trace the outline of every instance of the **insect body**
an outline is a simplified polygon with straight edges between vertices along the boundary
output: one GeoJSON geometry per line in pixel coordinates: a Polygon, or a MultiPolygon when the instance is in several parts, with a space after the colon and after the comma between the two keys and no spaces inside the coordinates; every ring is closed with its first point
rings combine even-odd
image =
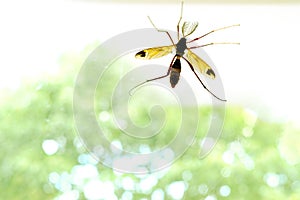
{"type": "Polygon", "coordinates": [[[173,89],[175,87],[179,80],[181,69],[181,64],[180,60],[181,56],[177,55],[176,54],[176,59],[171,68],[170,78],[170,82],[173,89]]]}
{"type": "Polygon", "coordinates": [[[212,68],[203,60],[201,58],[191,51],[191,49],[198,48],[210,45],[219,44],[240,44],[238,43],[230,43],[226,42],[220,43],[210,43],[198,46],[187,47],[187,44],[200,39],[216,31],[228,28],[235,26],[239,26],[239,24],[225,27],[213,30],[201,36],[189,41],[187,41],[186,37],[192,34],[196,29],[199,23],[184,22],[181,28],[182,37],[179,39],[179,28],[182,17],[183,3],[182,1],[180,18],[177,25],[177,37],[178,41],[176,45],[173,40],[168,31],[159,29],[155,26],[150,17],[148,17],[150,21],[156,30],[160,32],[165,32],[171,40],[172,45],[149,48],[143,50],[137,53],[134,57],[141,59],[152,59],[161,57],[171,54],[174,47],[176,49],[176,53],[171,62],[168,70],[167,74],[156,78],[150,79],[136,86],[132,90],[141,85],[147,82],[164,78],[170,75],[170,83],[172,88],[175,87],[179,80],[181,69],[181,58],[185,60],[197,78],[205,89],[211,94],[218,99],[222,101],[226,101],[226,100],[219,98],[206,87],[193,68],[195,67],[197,71],[213,79],[216,77],[214,72],[212,68]]]}
{"type": "Polygon", "coordinates": [[[181,64],[180,59],[183,55],[185,50],[187,49],[186,42],[186,38],[181,38],[177,44],[176,45],[176,52],[175,61],[172,66],[171,68],[170,81],[172,88],[174,88],[178,82],[179,80],[181,69],[181,64]]]}

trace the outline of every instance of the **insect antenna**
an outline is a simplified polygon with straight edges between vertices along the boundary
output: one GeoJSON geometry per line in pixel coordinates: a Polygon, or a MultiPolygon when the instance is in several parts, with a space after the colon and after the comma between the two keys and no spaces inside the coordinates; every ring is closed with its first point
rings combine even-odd
{"type": "Polygon", "coordinates": [[[222,99],[217,96],[212,92],[208,89],[199,77],[195,71],[194,68],[190,62],[184,57],[182,57],[188,64],[195,75],[200,82],[204,88],[206,90],[213,96],[219,100],[223,101],[227,101],[224,99],[222,99]]]}
{"type": "Polygon", "coordinates": [[[234,24],[236,25],[226,26],[221,28],[215,29],[211,31],[210,31],[207,33],[203,35],[192,40],[187,42],[187,43],[191,43],[192,42],[200,39],[208,35],[217,31],[222,30],[233,27],[240,26],[240,24],[234,24]]]}

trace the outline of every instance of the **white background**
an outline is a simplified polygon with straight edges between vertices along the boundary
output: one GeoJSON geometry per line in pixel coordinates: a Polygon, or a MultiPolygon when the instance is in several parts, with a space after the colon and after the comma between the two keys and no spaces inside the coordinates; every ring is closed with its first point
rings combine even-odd
{"type": "MultiPolygon", "coordinates": [[[[300,46],[299,33],[300,6],[296,5],[217,5],[190,4],[185,1],[183,20],[190,21],[199,21],[198,30],[193,35],[198,36],[215,28],[240,23],[240,27],[222,31],[213,34],[204,39],[202,43],[211,42],[223,42],[227,41],[240,42],[242,45],[218,45],[206,47],[205,50],[214,62],[221,76],[225,88],[226,96],[230,104],[237,104],[255,111],[258,115],[272,120],[299,121],[300,97],[298,90],[300,83],[299,77],[300,57],[299,50],[300,46]]],[[[94,3],[46,1],[42,2],[35,1],[17,2],[0,2],[0,87],[12,90],[18,88],[22,79],[30,79],[43,75],[59,73],[60,67],[57,63],[59,56],[66,52],[79,52],[87,45],[97,41],[104,41],[115,35],[134,29],[151,27],[146,15],[151,16],[156,25],[160,28],[170,29],[175,31],[180,9],[180,3],[168,4],[108,4],[94,3]]]]}

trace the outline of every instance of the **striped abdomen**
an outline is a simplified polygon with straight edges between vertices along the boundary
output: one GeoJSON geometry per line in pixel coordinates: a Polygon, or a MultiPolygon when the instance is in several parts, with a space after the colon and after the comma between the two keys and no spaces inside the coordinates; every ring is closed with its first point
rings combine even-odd
{"type": "Polygon", "coordinates": [[[172,66],[170,75],[170,79],[171,87],[174,88],[178,82],[179,80],[181,69],[181,67],[180,56],[177,56],[175,61],[172,66]]]}

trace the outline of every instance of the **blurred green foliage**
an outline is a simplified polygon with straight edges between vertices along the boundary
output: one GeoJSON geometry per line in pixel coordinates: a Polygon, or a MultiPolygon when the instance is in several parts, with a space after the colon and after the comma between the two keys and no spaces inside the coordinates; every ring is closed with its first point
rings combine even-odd
{"type": "MultiPolygon", "coordinates": [[[[158,199],[162,197],[166,199],[204,199],[208,200],[221,199],[300,199],[300,175],[299,156],[300,150],[297,144],[300,138],[300,130],[291,124],[264,121],[252,111],[240,107],[228,106],[222,135],[213,151],[204,159],[199,159],[199,143],[207,128],[211,110],[207,106],[200,107],[200,113],[203,127],[199,127],[198,139],[181,158],[176,161],[172,166],[161,171],[145,175],[122,174],[102,165],[92,158],[81,143],[75,131],[72,108],[73,82],[80,67],[93,45],[79,55],[66,55],[61,58],[61,74],[54,77],[49,77],[24,85],[16,91],[3,96],[0,109],[0,140],[1,144],[0,159],[0,199],[143,199],[158,199]],[[51,153],[44,145],[49,141],[54,143],[57,149],[51,153]]],[[[173,128],[167,127],[167,131],[161,138],[161,143],[172,136],[173,128]]],[[[116,140],[121,131],[111,126],[114,136],[116,140]]],[[[136,118],[147,119],[139,113],[136,118]]],[[[196,108],[183,108],[191,111],[196,108]]],[[[176,119],[172,118],[173,123],[176,124],[176,119]]],[[[172,107],[169,116],[172,117],[172,107]]]]}

